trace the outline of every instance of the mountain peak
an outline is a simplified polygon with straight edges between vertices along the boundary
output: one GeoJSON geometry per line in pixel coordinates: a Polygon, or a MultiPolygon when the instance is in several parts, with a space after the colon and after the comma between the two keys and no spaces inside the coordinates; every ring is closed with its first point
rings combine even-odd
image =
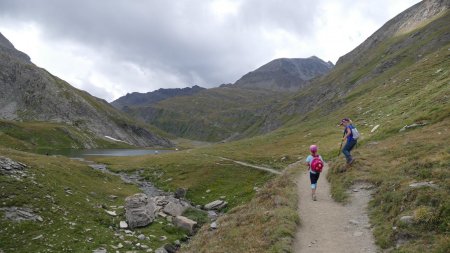
{"type": "Polygon", "coordinates": [[[24,53],[16,49],[12,43],[1,33],[0,34],[0,53],[6,54],[14,58],[15,58],[28,62],[30,62],[30,57],[24,53]]]}
{"type": "Polygon", "coordinates": [[[257,69],[245,75],[235,83],[235,86],[249,88],[259,88],[279,91],[288,90],[297,90],[307,85],[308,81],[321,75],[325,74],[332,69],[334,65],[324,61],[316,56],[312,56],[307,58],[281,58],[273,60],[257,69]]]}

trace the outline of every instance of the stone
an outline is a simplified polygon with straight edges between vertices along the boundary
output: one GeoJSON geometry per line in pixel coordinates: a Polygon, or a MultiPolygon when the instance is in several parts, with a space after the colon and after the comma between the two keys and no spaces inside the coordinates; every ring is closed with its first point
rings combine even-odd
{"type": "Polygon", "coordinates": [[[120,242],[117,246],[118,250],[119,249],[123,248],[123,244],[121,243],[120,242]]]}
{"type": "Polygon", "coordinates": [[[114,195],[109,195],[109,198],[112,200],[114,200],[118,198],[118,196],[114,195]]]}
{"type": "Polygon", "coordinates": [[[176,253],[178,249],[178,247],[172,244],[166,244],[165,246],[164,244],[164,249],[169,253],[176,253]]]}
{"type": "Polygon", "coordinates": [[[208,210],[219,210],[223,208],[227,205],[227,202],[226,202],[222,200],[216,200],[214,201],[209,203],[204,206],[205,209],[208,210]]]}
{"type": "Polygon", "coordinates": [[[117,213],[114,211],[105,210],[106,213],[112,216],[117,216],[117,213]]]}
{"type": "Polygon", "coordinates": [[[208,218],[212,221],[215,221],[218,217],[218,215],[215,211],[211,210],[209,211],[207,211],[208,218]]]}
{"type": "Polygon", "coordinates": [[[139,193],[134,195],[127,197],[125,201],[126,202],[125,207],[125,216],[127,221],[130,228],[143,227],[148,225],[154,221],[155,217],[155,213],[156,207],[155,203],[148,198],[146,194],[139,193]]]}
{"type": "Polygon", "coordinates": [[[168,253],[168,251],[163,247],[157,249],[156,248],[155,253],[168,253]]]}
{"type": "Polygon", "coordinates": [[[19,173],[26,168],[28,166],[22,163],[18,162],[6,157],[0,156],[0,173],[5,174],[12,174],[19,173]]]}
{"type": "Polygon", "coordinates": [[[128,225],[126,221],[120,221],[119,226],[122,230],[123,229],[128,228],[128,225]]]}
{"type": "Polygon", "coordinates": [[[372,128],[371,133],[375,132],[379,127],[381,125],[377,125],[372,128]]]}
{"type": "Polygon", "coordinates": [[[145,240],[146,238],[144,234],[140,234],[140,236],[139,234],[137,238],[140,240],[145,240]]]}
{"type": "Polygon", "coordinates": [[[210,193],[211,191],[212,190],[208,189],[207,188],[206,193],[210,193]]]}
{"type": "Polygon", "coordinates": [[[210,228],[213,229],[217,229],[218,228],[218,224],[216,222],[212,222],[210,225],[210,228]]]}
{"type": "Polygon", "coordinates": [[[106,249],[101,247],[102,248],[100,248],[93,250],[93,253],[107,253],[107,250],[106,249]]]}
{"type": "Polygon", "coordinates": [[[358,221],[354,220],[349,220],[349,223],[353,225],[357,225],[360,223],[358,221]]]}
{"type": "Polygon", "coordinates": [[[168,240],[167,239],[167,237],[165,236],[160,236],[159,240],[162,241],[168,240]]]}
{"type": "Polygon", "coordinates": [[[5,219],[6,219],[17,222],[26,221],[38,221],[42,222],[43,218],[42,217],[38,215],[33,213],[33,212],[30,208],[16,207],[3,207],[5,208],[0,208],[0,211],[4,211],[4,215],[5,219]]]}
{"type": "Polygon", "coordinates": [[[190,219],[186,217],[182,216],[176,216],[173,221],[174,225],[181,228],[185,229],[191,234],[195,233],[194,232],[195,227],[197,224],[197,222],[190,219]]]}
{"type": "Polygon", "coordinates": [[[163,212],[159,212],[158,215],[159,216],[163,218],[166,218],[167,216],[168,215],[163,212]]]}
{"type": "Polygon", "coordinates": [[[174,197],[178,199],[180,199],[185,198],[187,191],[186,189],[182,188],[178,188],[175,192],[174,197]]]}
{"type": "Polygon", "coordinates": [[[184,211],[189,207],[185,205],[184,206],[182,202],[170,202],[163,208],[164,213],[168,214],[172,216],[178,216],[182,215],[184,211]]]}
{"type": "Polygon", "coordinates": [[[400,222],[404,223],[405,224],[413,224],[414,222],[414,217],[412,216],[403,216],[401,217],[400,218],[400,222]]]}
{"type": "Polygon", "coordinates": [[[418,188],[427,187],[436,188],[434,189],[438,188],[438,186],[434,184],[434,183],[430,181],[431,182],[420,182],[412,183],[408,186],[412,188],[418,188]]]}
{"type": "Polygon", "coordinates": [[[37,240],[43,238],[43,237],[42,233],[41,235],[39,235],[35,237],[32,238],[32,240],[37,240]]]}
{"type": "Polygon", "coordinates": [[[428,124],[428,122],[423,122],[419,123],[415,123],[410,125],[406,125],[398,131],[401,132],[402,132],[408,129],[419,127],[424,126],[428,124]]]}

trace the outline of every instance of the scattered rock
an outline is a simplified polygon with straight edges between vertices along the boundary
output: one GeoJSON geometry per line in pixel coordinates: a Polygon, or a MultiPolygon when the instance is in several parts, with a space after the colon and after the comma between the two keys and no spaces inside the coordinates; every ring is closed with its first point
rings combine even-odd
{"type": "Polygon", "coordinates": [[[186,229],[191,234],[193,234],[195,226],[197,225],[197,222],[190,219],[186,217],[182,216],[176,216],[173,221],[174,225],[181,228],[186,229]]]}
{"type": "Polygon", "coordinates": [[[0,156],[0,173],[12,173],[23,170],[28,167],[24,164],[19,162],[14,161],[11,159],[6,157],[0,156]]]}
{"type": "Polygon", "coordinates": [[[218,214],[214,211],[210,210],[211,211],[207,211],[208,218],[212,221],[214,221],[218,218],[218,214]]]}
{"type": "Polygon", "coordinates": [[[168,240],[167,239],[167,237],[165,236],[160,236],[159,240],[162,241],[168,240]]]}
{"type": "Polygon", "coordinates": [[[119,226],[122,230],[123,229],[128,228],[128,225],[126,221],[120,221],[119,226]]]}
{"type": "Polygon", "coordinates": [[[178,247],[172,244],[166,244],[164,247],[165,250],[169,253],[176,253],[176,252],[178,249],[178,247]]]}
{"type": "Polygon", "coordinates": [[[33,212],[30,208],[16,207],[3,207],[5,208],[0,208],[0,211],[4,211],[5,213],[4,218],[10,220],[19,222],[22,221],[43,221],[42,217],[38,215],[33,213],[33,212]]]}
{"type": "Polygon", "coordinates": [[[372,128],[371,133],[375,132],[379,127],[381,125],[377,125],[372,128]]]}
{"type": "Polygon", "coordinates": [[[162,212],[159,212],[158,215],[159,216],[163,218],[166,218],[167,216],[168,215],[162,212]]]}
{"type": "Polygon", "coordinates": [[[212,190],[208,189],[207,188],[206,193],[210,193],[211,191],[212,190]]]}
{"type": "Polygon", "coordinates": [[[349,223],[353,225],[359,225],[359,222],[355,220],[349,220],[349,223]]]}
{"type": "Polygon", "coordinates": [[[106,213],[112,216],[117,216],[117,215],[116,211],[113,211],[105,210],[106,213]]]}
{"type": "Polygon", "coordinates": [[[405,224],[412,224],[414,223],[414,219],[413,216],[403,216],[400,218],[400,222],[404,223],[405,224]]]}
{"type": "Polygon", "coordinates": [[[123,248],[123,244],[121,243],[120,242],[117,246],[118,250],[119,249],[123,248]]]}
{"type": "Polygon", "coordinates": [[[415,123],[410,125],[406,125],[398,131],[401,132],[402,132],[408,129],[419,127],[424,126],[428,124],[428,122],[422,122],[418,123],[415,123]]]}
{"type": "Polygon", "coordinates": [[[163,247],[157,249],[156,248],[155,253],[168,253],[168,251],[163,247]]]}
{"type": "Polygon", "coordinates": [[[213,229],[217,229],[218,228],[218,224],[216,222],[212,222],[210,225],[210,228],[213,229]]]}
{"type": "Polygon", "coordinates": [[[108,197],[112,200],[115,200],[119,197],[115,195],[111,195],[108,197]]]}
{"type": "Polygon", "coordinates": [[[146,238],[144,234],[140,234],[140,236],[139,234],[137,238],[140,240],[145,240],[146,238]]]}
{"type": "Polygon", "coordinates": [[[168,214],[172,216],[178,216],[183,214],[183,212],[189,207],[186,205],[184,205],[184,203],[180,201],[176,201],[178,202],[170,202],[163,208],[164,213],[168,214]]]}
{"type": "Polygon", "coordinates": [[[106,249],[101,247],[102,248],[100,248],[93,250],[93,253],[107,253],[107,250],[106,249]]]}
{"type": "Polygon", "coordinates": [[[222,200],[216,200],[214,201],[209,203],[204,206],[205,209],[208,210],[219,210],[225,207],[228,203],[222,200]]]}
{"type": "Polygon", "coordinates": [[[187,191],[186,189],[182,188],[178,188],[175,192],[174,197],[178,199],[180,199],[185,198],[187,191]]]}
{"type": "Polygon", "coordinates": [[[139,193],[134,195],[127,197],[125,201],[126,202],[125,207],[125,213],[126,219],[130,228],[142,227],[146,226],[152,222],[155,218],[155,211],[156,207],[153,201],[148,200],[147,194],[139,193]]]}
{"type": "Polygon", "coordinates": [[[411,183],[409,186],[412,188],[417,188],[428,187],[435,188],[435,189],[439,187],[432,182],[432,181],[429,182],[421,182],[411,183]]]}
{"type": "Polygon", "coordinates": [[[42,233],[41,235],[39,235],[35,237],[32,238],[32,240],[37,240],[43,238],[43,237],[42,233]]]}

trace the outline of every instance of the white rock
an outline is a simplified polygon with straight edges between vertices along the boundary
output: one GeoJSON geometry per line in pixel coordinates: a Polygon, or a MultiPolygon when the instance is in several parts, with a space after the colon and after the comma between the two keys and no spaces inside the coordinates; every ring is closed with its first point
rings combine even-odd
{"type": "Polygon", "coordinates": [[[413,216],[403,216],[400,218],[400,222],[407,224],[411,224],[414,223],[414,219],[413,216]]]}
{"type": "Polygon", "coordinates": [[[381,125],[377,125],[372,128],[371,133],[375,132],[379,127],[381,125]]]}
{"type": "Polygon", "coordinates": [[[117,216],[116,212],[114,211],[105,210],[106,213],[112,216],[117,216]]]}
{"type": "Polygon", "coordinates": [[[353,225],[357,225],[360,223],[358,221],[354,220],[349,220],[349,223],[353,225]]]}
{"type": "Polygon", "coordinates": [[[128,228],[128,225],[126,221],[120,221],[119,226],[122,230],[123,229],[128,228]]]}
{"type": "Polygon", "coordinates": [[[107,250],[104,248],[100,248],[93,250],[93,253],[107,253],[107,250]]]}
{"type": "Polygon", "coordinates": [[[146,238],[144,234],[140,234],[140,236],[139,234],[137,238],[140,240],[145,240],[146,238]]]}
{"type": "Polygon", "coordinates": [[[215,229],[219,228],[218,227],[217,223],[216,222],[212,222],[210,225],[210,228],[215,229]]]}

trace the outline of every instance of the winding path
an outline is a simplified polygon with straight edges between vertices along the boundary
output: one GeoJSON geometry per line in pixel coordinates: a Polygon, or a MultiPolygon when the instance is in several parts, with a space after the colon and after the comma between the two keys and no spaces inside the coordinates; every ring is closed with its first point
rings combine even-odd
{"type": "Polygon", "coordinates": [[[328,170],[328,166],[326,166],[318,182],[317,201],[312,201],[310,188],[309,175],[306,169],[300,176],[297,183],[298,187],[299,203],[298,207],[301,220],[301,225],[297,233],[294,248],[296,253],[306,253],[310,252],[315,253],[352,253],[377,252],[368,218],[366,209],[371,194],[370,185],[359,184],[352,186],[350,203],[346,205],[339,204],[332,199],[330,193],[330,185],[325,176],[328,170]]]}

